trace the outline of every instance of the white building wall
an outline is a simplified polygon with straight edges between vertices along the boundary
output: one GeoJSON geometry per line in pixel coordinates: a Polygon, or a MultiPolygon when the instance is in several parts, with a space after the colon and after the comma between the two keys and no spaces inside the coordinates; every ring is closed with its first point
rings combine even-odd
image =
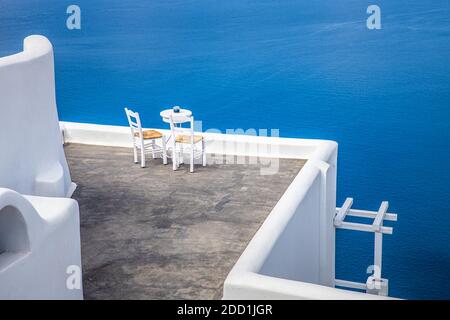
{"type": "Polygon", "coordinates": [[[79,210],[77,202],[73,199],[49,197],[24,196],[9,189],[0,188],[0,299],[83,299],[82,285],[80,235],[79,222],[79,210]]]}
{"type": "Polygon", "coordinates": [[[24,41],[24,51],[20,53],[0,59],[0,299],[83,299],[82,287],[79,210],[77,202],[69,198],[76,187],[71,180],[62,145],[62,136],[59,127],[55,98],[54,70],[52,44],[43,36],[29,36],[24,41]]]}
{"type": "Polygon", "coordinates": [[[29,36],[24,41],[24,51],[14,55],[0,58],[0,151],[1,158],[0,165],[0,186],[12,189],[20,193],[32,195],[65,197],[70,196],[74,189],[70,176],[62,145],[62,138],[58,123],[55,94],[53,50],[50,42],[44,36],[29,36]]]}

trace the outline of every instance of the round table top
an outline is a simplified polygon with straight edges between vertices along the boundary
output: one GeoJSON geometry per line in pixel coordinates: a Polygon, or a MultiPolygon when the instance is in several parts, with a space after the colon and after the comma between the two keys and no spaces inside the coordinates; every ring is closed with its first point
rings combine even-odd
{"type": "Polygon", "coordinates": [[[173,109],[167,109],[160,112],[160,115],[165,123],[170,123],[170,115],[174,114],[179,115],[181,115],[189,117],[193,114],[192,113],[190,110],[186,109],[179,109],[181,110],[177,113],[174,113],[173,109]]]}

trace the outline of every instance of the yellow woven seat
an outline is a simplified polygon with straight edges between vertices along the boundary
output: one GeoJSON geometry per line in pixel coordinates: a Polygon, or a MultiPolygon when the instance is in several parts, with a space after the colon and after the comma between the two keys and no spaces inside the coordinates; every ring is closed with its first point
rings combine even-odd
{"type": "MultiPolygon", "coordinates": [[[[176,137],[176,141],[177,143],[181,143],[190,144],[191,142],[191,136],[187,135],[179,135],[176,137]]],[[[203,140],[203,137],[198,135],[194,135],[194,143],[195,143],[199,142],[203,140]]]]}
{"type": "MultiPolygon", "coordinates": [[[[143,133],[143,138],[144,140],[151,139],[157,139],[162,137],[163,135],[159,132],[155,130],[145,130],[141,133],[143,133]]],[[[137,137],[139,137],[139,132],[135,132],[137,133],[133,134],[137,137]]]]}

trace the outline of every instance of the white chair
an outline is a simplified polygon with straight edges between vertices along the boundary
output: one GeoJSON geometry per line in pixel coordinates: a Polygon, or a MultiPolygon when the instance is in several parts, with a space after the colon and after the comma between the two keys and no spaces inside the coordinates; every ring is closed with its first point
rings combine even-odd
{"type": "Polygon", "coordinates": [[[145,153],[151,153],[154,160],[157,156],[157,155],[162,156],[164,164],[167,164],[166,142],[165,138],[163,134],[155,130],[143,130],[142,127],[139,115],[139,113],[133,111],[125,108],[125,112],[128,120],[131,132],[133,144],[134,158],[134,162],[138,164],[138,151],[140,151],[141,161],[141,167],[144,168],[146,164],[145,157],[145,153]],[[157,145],[156,142],[157,139],[161,139],[161,146],[157,145]]]}
{"type": "Polygon", "coordinates": [[[192,116],[178,115],[174,113],[170,115],[171,141],[172,156],[173,170],[176,170],[182,162],[184,149],[188,149],[190,153],[190,172],[194,172],[194,159],[201,156],[202,160],[202,165],[206,167],[205,141],[202,135],[194,135],[194,117],[192,116]],[[188,123],[189,127],[185,128],[181,127],[183,123],[188,123]],[[201,142],[201,149],[199,152],[196,147],[201,142]]]}

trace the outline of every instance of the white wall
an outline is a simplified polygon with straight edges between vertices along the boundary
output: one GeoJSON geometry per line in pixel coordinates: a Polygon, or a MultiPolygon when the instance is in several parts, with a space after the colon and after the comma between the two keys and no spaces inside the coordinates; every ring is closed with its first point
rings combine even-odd
{"type": "Polygon", "coordinates": [[[79,211],[77,201],[64,197],[70,197],[75,188],[71,180],[62,145],[62,136],[60,132],[55,100],[53,53],[52,44],[43,36],[29,36],[24,41],[24,51],[15,55],[0,58],[0,299],[82,299],[81,273],[73,276],[78,277],[79,288],[75,279],[70,288],[67,284],[70,275],[66,273],[70,266],[81,271],[81,260],[79,211]]]}
{"type": "MultiPolygon", "coordinates": [[[[309,159],[318,149],[318,147],[329,142],[321,140],[282,138],[241,135],[230,135],[206,132],[201,134],[205,137],[207,146],[206,152],[210,154],[212,153],[234,155],[259,156],[304,159],[309,159]]],[[[94,145],[121,147],[132,147],[132,141],[129,127],[78,123],[61,121],[60,126],[64,133],[64,140],[68,143],[76,143],[94,145]]],[[[153,128],[165,134],[170,134],[168,127],[164,128],[153,128]]],[[[127,121],[124,112],[123,117],[125,124],[127,121]]]]}
{"type": "Polygon", "coordinates": [[[82,287],[79,222],[78,205],[74,199],[49,197],[23,196],[9,189],[0,188],[0,299],[83,299],[82,287]],[[67,272],[69,266],[76,266],[80,272],[78,280],[80,284],[79,288],[66,286],[70,275],[67,272]]]}
{"type": "Polygon", "coordinates": [[[316,283],[320,283],[320,231],[320,222],[318,215],[321,200],[320,193],[320,176],[317,169],[314,168],[315,173],[309,177],[308,188],[304,190],[304,194],[297,193],[291,203],[293,207],[294,212],[278,237],[274,242],[272,247],[258,272],[260,274],[281,278],[316,283]]]}
{"type": "Polygon", "coordinates": [[[386,297],[334,288],[335,270],[335,232],[333,224],[336,202],[337,144],[325,141],[316,147],[316,149],[253,238],[229,274],[224,284],[223,299],[386,299],[386,297]]]}
{"type": "Polygon", "coordinates": [[[58,117],[56,108],[54,74],[53,49],[51,44],[44,36],[29,36],[24,41],[24,51],[14,55],[0,58],[0,186],[12,189],[24,194],[47,196],[70,196],[74,189],[71,179],[61,143],[62,139],[58,123],[58,117]]]}
{"type": "MultiPolygon", "coordinates": [[[[324,292],[331,292],[335,294],[341,293],[334,288],[334,279],[335,235],[333,221],[336,205],[336,188],[337,144],[329,141],[320,141],[313,152],[308,157],[308,161],[296,177],[253,238],[228,276],[224,285],[224,299],[247,299],[255,297],[266,298],[319,299],[329,295],[324,292]],[[321,287],[324,291],[321,297],[321,287]],[[254,277],[259,279],[257,284],[254,277]],[[311,290],[312,283],[315,289],[311,290]]],[[[299,148],[304,142],[298,140],[299,148]]]]}

